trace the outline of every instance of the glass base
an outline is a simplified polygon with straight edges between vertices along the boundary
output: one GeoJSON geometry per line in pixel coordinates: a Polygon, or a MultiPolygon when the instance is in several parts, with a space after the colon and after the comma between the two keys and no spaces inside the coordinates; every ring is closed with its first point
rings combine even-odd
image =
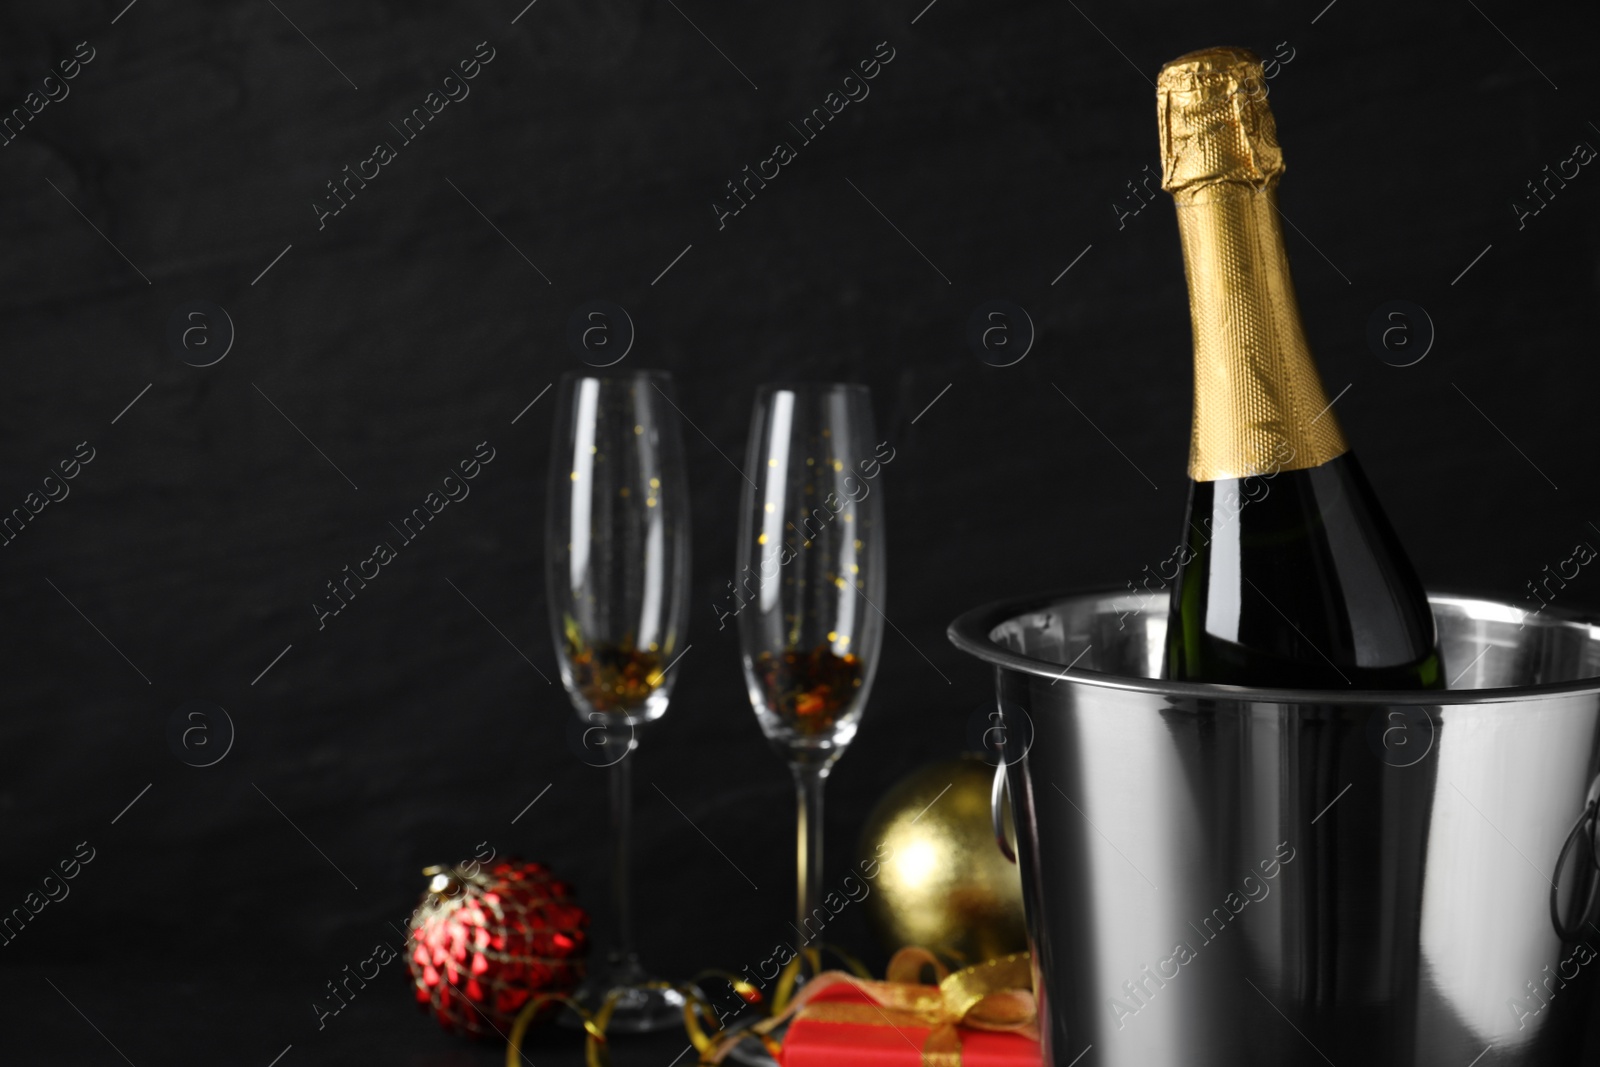
{"type": "MultiPolygon", "coordinates": [[[[777,1062],[766,1050],[764,1043],[752,1039],[739,1041],[728,1050],[726,1058],[749,1067],[777,1067],[777,1062]]],[[[764,1017],[753,1012],[749,1019],[730,1024],[729,1032],[738,1032],[760,1021],[764,1017]]],[[[786,1032],[788,1023],[786,1023],[772,1031],[769,1035],[781,1042],[786,1032]]]]}
{"type": "MultiPolygon", "coordinates": [[[[612,957],[600,971],[591,975],[572,995],[587,1012],[597,1012],[614,989],[619,991],[606,1033],[647,1033],[682,1027],[685,998],[676,990],[662,985],[641,966],[636,956],[612,957]]],[[[563,1012],[560,1017],[561,1024],[580,1029],[583,1023],[574,1013],[563,1012]]]]}

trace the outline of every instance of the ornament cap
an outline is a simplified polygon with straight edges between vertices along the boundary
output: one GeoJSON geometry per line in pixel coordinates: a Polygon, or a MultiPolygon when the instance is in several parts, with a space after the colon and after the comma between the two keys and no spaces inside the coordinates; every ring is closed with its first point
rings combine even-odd
{"type": "Polygon", "coordinates": [[[453,868],[435,865],[425,868],[422,873],[431,879],[428,886],[429,892],[440,897],[454,897],[461,891],[462,886],[461,879],[453,868]]]}

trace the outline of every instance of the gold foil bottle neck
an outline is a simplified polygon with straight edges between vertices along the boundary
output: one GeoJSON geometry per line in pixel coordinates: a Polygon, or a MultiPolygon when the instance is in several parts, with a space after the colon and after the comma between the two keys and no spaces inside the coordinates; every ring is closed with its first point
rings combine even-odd
{"type": "Polygon", "coordinates": [[[1246,49],[1224,47],[1196,51],[1165,64],[1157,78],[1157,90],[1164,187],[1181,203],[1244,190],[1269,188],[1284,170],[1283,155],[1277,141],[1275,123],[1267,101],[1266,83],[1260,60],[1246,49]]]}
{"type": "Polygon", "coordinates": [[[1305,339],[1279,224],[1275,185],[1284,167],[1259,59],[1245,49],[1214,48],[1183,56],[1162,68],[1157,87],[1164,186],[1175,198],[1189,294],[1194,345],[1195,395],[1189,474],[1194,481],[1237,479],[1318,466],[1348,451],[1305,339]]]}

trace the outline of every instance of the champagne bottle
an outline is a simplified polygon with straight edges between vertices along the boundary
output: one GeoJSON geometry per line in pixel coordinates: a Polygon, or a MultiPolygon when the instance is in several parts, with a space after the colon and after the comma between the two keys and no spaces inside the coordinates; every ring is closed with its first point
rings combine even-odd
{"type": "Polygon", "coordinates": [[[1165,672],[1172,679],[1270,687],[1398,689],[1443,686],[1434,622],[1423,587],[1346,442],[1310,354],[1292,287],[1276,203],[1276,184],[1284,168],[1259,59],[1243,49],[1215,48],[1181,57],[1164,66],[1157,83],[1164,185],[1176,202],[1190,302],[1196,370],[1187,522],[1170,601],[1165,672]]]}

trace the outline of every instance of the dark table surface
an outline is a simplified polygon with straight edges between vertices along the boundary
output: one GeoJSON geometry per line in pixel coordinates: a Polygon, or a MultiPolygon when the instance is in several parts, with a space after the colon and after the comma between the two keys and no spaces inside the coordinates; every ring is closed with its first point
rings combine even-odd
{"type": "MultiPolygon", "coordinates": [[[[413,1006],[401,975],[389,972],[318,1030],[303,996],[270,981],[272,967],[213,968],[178,974],[158,961],[146,966],[118,965],[92,968],[52,967],[35,973],[0,972],[0,995],[13,1031],[6,1036],[4,1062],[49,1064],[53,1067],[100,1067],[125,1061],[141,1066],[169,1063],[268,1065],[288,1048],[278,1067],[295,1063],[383,1064],[398,1067],[497,1067],[505,1062],[504,1043],[449,1035],[413,1006]],[[64,994],[83,1015],[62,1008],[64,994]],[[10,1058],[26,1051],[32,1058],[10,1058]]],[[[698,1061],[681,1029],[648,1035],[612,1035],[609,1043],[615,1067],[668,1067],[681,1052],[680,1066],[698,1061]]],[[[541,1066],[584,1063],[582,1032],[549,1022],[531,1029],[523,1047],[525,1062],[541,1066]]]]}

